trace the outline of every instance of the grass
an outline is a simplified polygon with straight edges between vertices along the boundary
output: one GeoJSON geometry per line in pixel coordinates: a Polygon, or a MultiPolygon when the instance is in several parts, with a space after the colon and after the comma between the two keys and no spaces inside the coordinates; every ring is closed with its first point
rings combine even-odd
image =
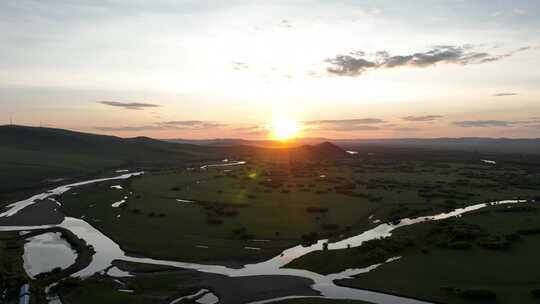
{"type": "MultiPolygon", "coordinates": [[[[518,240],[511,242],[510,248],[503,250],[486,249],[477,245],[478,240],[467,240],[471,245],[470,249],[456,250],[440,247],[443,233],[433,234],[434,228],[438,229],[440,223],[424,223],[397,229],[391,239],[410,237],[414,242],[414,246],[398,251],[397,255],[403,256],[400,260],[384,265],[369,273],[357,276],[353,279],[342,280],[338,284],[359,288],[370,289],[447,303],[472,303],[464,298],[456,290],[479,289],[490,290],[496,293],[498,299],[479,301],[479,303],[537,303],[538,300],[531,295],[532,290],[540,288],[540,276],[536,270],[540,265],[537,255],[540,250],[540,235],[524,235],[518,240]],[[447,291],[454,288],[454,292],[447,291]]],[[[457,220],[447,220],[454,229],[461,227],[479,227],[483,233],[491,236],[512,234],[524,229],[539,228],[540,212],[503,212],[489,211],[463,217],[457,220]]],[[[300,261],[296,261],[296,265],[318,271],[333,270],[354,267],[366,254],[358,249],[350,249],[331,252],[323,252],[305,257],[300,261]]]]}
{"type": "Polygon", "coordinates": [[[276,302],[274,303],[285,304],[367,304],[368,302],[361,301],[345,300],[332,300],[328,299],[310,298],[305,298],[301,299],[292,299],[276,302]]]}
{"type": "Polygon", "coordinates": [[[133,294],[122,292],[106,283],[102,282],[91,282],[72,289],[66,294],[62,296],[62,302],[65,303],[89,304],[98,303],[106,304],[123,303],[148,303],[147,299],[143,299],[133,294]]]}
{"type": "Polygon", "coordinates": [[[386,221],[403,217],[437,213],[455,208],[466,203],[539,194],[538,190],[515,187],[502,187],[498,182],[498,176],[521,173],[520,168],[512,167],[492,170],[480,165],[452,163],[441,166],[437,164],[411,163],[404,169],[393,163],[363,160],[343,162],[319,162],[303,168],[288,164],[253,161],[244,166],[215,168],[204,170],[173,169],[152,172],[124,183],[124,190],[114,190],[109,187],[120,182],[98,184],[75,190],[77,196],[69,192],[62,196],[63,210],[66,214],[77,217],[85,216],[87,221],[115,240],[126,250],[154,257],[212,263],[239,263],[272,257],[284,249],[297,244],[307,235],[317,232],[317,237],[335,239],[358,233],[374,226],[369,217],[386,221]],[[122,208],[111,208],[111,204],[126,197],[128,203],[122,208]],[[487,171],[493,179],[470,177],[470,172],[479,174],[487,171]],[[248,239],[264,239],[272,242],[253,242],[248,239]],[[175,199],[191,200],[195,203],[179,202],[175,199]],[[244,247],[259,247],[259,251],[245,249],[244,247]],[[277,183],[267,185],[270,179],[277,183]],[[461,180],[462,186],[454,185],[461,180]],[[352,186],[350,190],[342,187],[352,186]]]}
{"type": "Polygon", "coordinates": [[[0,232],[0,290],[5,291],[6,300],[18,299],[19,289],[22,284],[29,281],[27,276],[23,268],[23,262],[22,258],[23,250],[23,241],[20,240],[16,232],[0,232]]]}
{"type": "Polygon", "coordinates": [[[50,186],[55,184],[54,180],[79,178],[91,175],[97,175],[106,170],[110,171],[114,168],[123,167],[156,167],[184,165],[190,162],[195,162],[207,159],[219,159],[223,151],[217,148],[210,148],[184,144],[173,144],[145,138],[125,139],[109,136],[81,133],[57,129],[25,127],[21,126],[0,126],[0,141],[2,145],[0,149],[0,199],[6,200],[11,198],[12,192],[23,191],[50,186]]]}

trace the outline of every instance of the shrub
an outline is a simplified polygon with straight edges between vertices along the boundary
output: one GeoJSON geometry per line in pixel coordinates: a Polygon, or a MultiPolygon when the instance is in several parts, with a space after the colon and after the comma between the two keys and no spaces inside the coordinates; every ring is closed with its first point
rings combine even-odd
{"type": "Polygon", "coordinates": [[[458,250],[462,250],[470,248],[472,245],[469,243],[465,241],[455,241],[457,242],[453,242],[447,245],[449,249],[458,250]]]}
{"type": "Polygon", "coordinates": [[[215,218],[211,218],[207,220],[207,223],[211,225],[219,225],[223,223],[223,220],[215,218]]]}
{"type": "Polygon", "coordinates": [[[231,231],[235,234],[243,234],[248,230],[244,227],[239,227],[241,228],[236,228],[231,231]]]}
{"type": "Polygon", "coordinates": [[[521,237],[520,235],[516,233],[511,233],[513,234],[509,234],[505,235],[505,239],[508,241],[515,241],[520,239],[521,237]]]}
{"type": "Polygon", "coordinates": [[[303,246],[309,246],[316,243],[318,241],[319,237],[318,233],[317,232],[313,232],[309,234],[305,234],[301,236],[301,241],[303,246]]]}
{"type": "Polygon", "coordinates": [[[540,289],[533,289],[535,290],[531,290],[531,295],[536,298],[540,299],[540,289]]]}
{"type": "Polygon", "coordinates": [[[338,224],[323,224],[322,227],[324,230],[336,230],[340,228],[340,225],[338,224]]]}
{"type": "Polygon", "coordinates": [[[306,208],[306,211],[310,213],[326,213],[328,212],[328,208],[320,207],[310,207],[306,208]]]}
{"type": "Polygon", "coordinates": [[[529,235],[540,234],[540,228],[531,228],[527,229],[524,229],[520,230],[519,229],[517,233],[521,234],[522,235],[529,235]]]}
{"type": "Polygon", "coordinates": [[[483,238],[478,241],[478,245],[485,248],[490,249],[497,250],[501,250],[509,248],[511,244],[507,241],[497,237],[490,237],[486,238],[483,238]]]}
{"type": "Polygon", "coordinates": [[[224,215],[226,216],[233,217],[231,216],[236,216],[238,215],[238,211],[234,210],[228,210],[224,212],[224,215]]]}
{"type": "Polygon", "coordinates": [[[470,299],[495,299],[496,297],[496,293],[490,290],[484,289],[465,289],[460,292],[460,296],[470,299]]]}

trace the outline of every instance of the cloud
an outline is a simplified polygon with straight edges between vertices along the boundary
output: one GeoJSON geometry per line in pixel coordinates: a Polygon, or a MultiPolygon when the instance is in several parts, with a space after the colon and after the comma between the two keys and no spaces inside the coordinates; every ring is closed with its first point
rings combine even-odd
{"type": "Polygon", "coordinates": [[[233,130],[239,133],[246,135],[260,136],[267,135],[271,132],[270,127],[267,125],[253,125],[251,126],[242,127],[234,128],[233,130]]]}
{"type": "Polygon", "coordinates": [[[107,127],[95,127],[96,130],[108,132],[119,131],[143,131],[166,130],[193,130],[191,131],[211,129],[222,127],[227,125],[219,123],[214,122],[194,120],[188,120],[186,121],[171,121],[159,122],[151,125],[133,126],[107,127]]]}
{"type": "Polygon", "coordinates": [[[291,28],[293,27],[290,21],[285,19],[283,19],[282,21],[281,19],[279,26],[282,27],[287,28],[291,28]]]}
{"type": "Polygon", "coordinates": [[[322,120],[304,121],[303,123],[306,125],[345,125],[366,124],[376,124],[385,123],[385,121],[381,119],[377,118],[363,118],[359,119],[355,119],[333,120],[322,120]]]}
{"type": "Polygon", "coordinates": [[[249,68],[249,65],[246,63],[244,62],[234,61],[230,63],[233,65],[233,69],[236,70],[244,70],[249,68]]]}
{"type": "Polygon", "coordinates": [[[405,127],[399,127],[392,129],[396,131],[407,132],[413,132],[421,130],[419,128],[405,127]]]}
{"type": "Polygon", "coordinates": [[[359,119],[355,119],[333,120],[322,120],[304,121],[303,124],[308,127],[311,127],[324,130],[339,131],[357,131],[378,130],[378,127],[373,125],[385,123],[385,121],[381,119],[377,118],[363,118],[359,119]]]}
{"type": "Polygon", "coordinates": [[[498,97],[510,96],[514,96],[518,95],[518,93],[508,92],[504,92],[500,93],[497,93],[493,94],[493,96],[498,97]]]}
{"type": "Polygon", "coordinates": [[[167,127],[177,129],[189,129],[193,130],[208,129],[217,128],[227,126],[224,124],[209,121],[191,120],[187,120],[185,121],[171,121],[159,122],[158,125],[165,127],[167,127]]]}
{"type": "Polygon", "coordinates": [[[445,116],[437,115],[426,115],[422,116],[408,116],[401,118],[404,120],[414,122],[424,122],[437,120],[444,117],[445,116]]]}
{"type": "Polygon", "coordinates": [[[126,102],[106,101],[98,101],[98,103],[105,105],[116,107],[120,107],[125,109],[134,110],[141,110],[145,108],[161,107],[159,106],[161,105],[146,103],[130,102],[126,102]]]}
{"type": "Polygon", "coordinates": [[[349,126],[336,126],[331,128],[330,130],[335,131],[364,131],[379,130],[380,128],[375,126],[363,125],[353,125],[349,126]]]}
{"type": "Polygon", "coordinates": [[[162,130],[166,129],[160,126],[150,125],[145,125],[143,126],[132,126],[112,127],[95,127],[94,129],[101,131],[108,132],[121,131],[119,132],[128,131],[149,131],[158,130],[162,130]]]}
{"type": "Polygon", "coordinates": [[[513,8],[513,9],[505,11],[498,11],[492,14],[491,16],[496,18],[499,17],[517,17],[526,15],[529,13],[525,10],[520,8],[513,8]]]}
{"type": "Polygon", "coordinates": [[[510,127],[515,124],[517,122],[498,120],[472,120],[470,121],[458,121],[451,123],[453,124],[460,127],[510,127]]]}
{"type": "Polygon", "coordinates": [[[527,50],[531,47],[523,47],[508,53],[493,55],[486,52],[478,52],[473,50],[473,46],[469,45],[458,46],[446,45],[438,45],[428,51],[404,55],[392,55],[386,51],[378,51],[369,57],[364,51],[353,52],[348,55],[338,55],[333,58],[325,60],[333,66],[327,67],[327,72],[334,75],[356,77],[370,70],[385,69],[391,69],[405,66],[409,67],[424,68],[434,66],[440,64],[455,64],[460,65],[479,64],[497,61],[511,56],[518,52],[527,50]]]}

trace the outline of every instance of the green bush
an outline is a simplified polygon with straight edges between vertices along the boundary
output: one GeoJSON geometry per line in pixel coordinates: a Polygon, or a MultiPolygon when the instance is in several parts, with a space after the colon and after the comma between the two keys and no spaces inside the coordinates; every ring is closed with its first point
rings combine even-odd
{"type": "Polygon", "coordinates": [[[490,299],[495,299],[496,297],[496,293],[490,290],[484,289],[465,289],[460,292],[460,296],[464,298],[471,299],[485,300],[490,299]]]}

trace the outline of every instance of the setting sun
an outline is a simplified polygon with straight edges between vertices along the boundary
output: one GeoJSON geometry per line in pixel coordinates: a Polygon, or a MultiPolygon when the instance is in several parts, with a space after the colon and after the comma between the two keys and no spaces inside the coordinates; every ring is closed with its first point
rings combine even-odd
{"type": "Polygon", "coordinates": [[[299,123],[291,119],[285,118],[281,118],[276,120],[272,123],[271,129],[272,127],[272,133],[274,138],[282,141],[286,141],[293,138],[297,136],[300,130],[299,123]]]}

